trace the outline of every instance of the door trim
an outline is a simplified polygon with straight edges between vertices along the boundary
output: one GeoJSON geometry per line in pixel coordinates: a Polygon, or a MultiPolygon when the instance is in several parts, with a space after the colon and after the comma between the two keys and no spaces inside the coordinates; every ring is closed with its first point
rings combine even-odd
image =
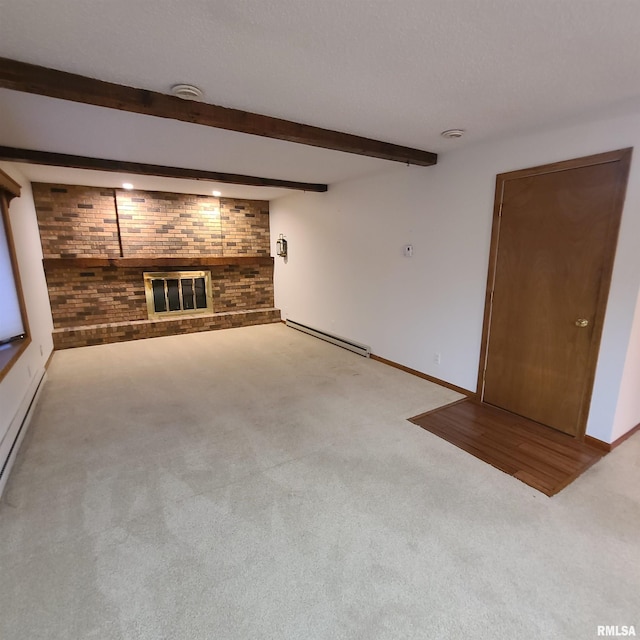
{"type": "Polygon", "coordinates": [[[613,227],[607,250],[607,260],[603,270],[598,293],[598,301],[594,320],[593,337],[588,356],[587,365],[588,370],[586,386],[578,420],[579,428],[578,439],[584,439],[589,411],[608,297],[613,270],[619,231],[633,148],[627,148],[614,151],[498,174],[496,180],[491,240],[485,301],[477,390],[478,400],[484,403],[484,382],[491,325],[492,299],[497,267],[503,194],[506,181],[613,162],[619,162],[622,177],[615,195],[613,227]]]}

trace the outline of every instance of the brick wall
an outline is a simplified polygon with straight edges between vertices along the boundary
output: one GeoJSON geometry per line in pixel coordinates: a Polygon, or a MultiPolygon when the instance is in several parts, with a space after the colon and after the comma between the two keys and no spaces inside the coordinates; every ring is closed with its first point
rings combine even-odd
{"type": "Polygon", "coordinates": [[[145,271],[185,271],[195,268],[194,259],[210,257],[267,257],[270,251],[268,202],[155,192],[131,191],[36,183],[33,188],[44,258],[189,258],[189,266],[158,267],[157,262],[149,266],[96,266],[85,260],[76,267],[68,261],[56,265],[55,260],[47,261],[47,279],[54,323],[54,343],[60,348],[192,331],[277,321],[281,315],[273,307],[273,264],[240,264],[206,265],[199,267],[211,271],[214,316],[155,320],[148,319],[143,277],[145,271]]]}
{"type": "Polygon", "coordinates": [[[269,213],[268,202],[224,199],[220,199],[220,217],[222,225],[222,249],[224,255],[262,255],[266,256],[270,254],[269,220],[269,213]]]}
{"type": "Polygon", "coordinates": [[[144,285],[142,277],[142,269],[130,268],[54,268],[48,270],[46,274],[54,324],[54,328],[90,325],[120,321],[141,320],[147,318],[144,285]]]}
{"type": "MultiPolygon", "coordinates": [[[[165,193],[116,190],[117,209],[122,241],[123,253],[124,257],[151,256],[223,256],[222,232],[219,199],[214,197],[165,193]]],[[[265,221],[267,237],[269,229],[268,216],[265,221]]],[[[226,255],[234,255],[232,251],[226,255]]]]}
{"type": "Polygon", "coordinates": [[[114,193],[112,189],[99,189],[90,187],[33,183],[33,190],[44,257],[48,258],[59,257],[67,258],[80,257],[114,257],[120,255],[114,193]]]}
{"type": "MultiPolygon", "coordinates": [[[[104,267],[54,268],[48,271],[47,280],[55,328],[63,328],[147,319],[147,309],[143,278],[144,271],[157,271],[157,268],[150,269],[123,267],[118,268],[104,267]]],[[[236,310],[273,308],[273,265],[226,265],[202,267],[211,272],[211,278],[214,314],[236,310]]],[[[189,267],[172,267],[171,270],[186,271],[189,267]]]]}
{"type": "Polygon", "coordinates": [[[223,267],[208,267],[211,271],[214,311],[227,311],[273,307],[274,301],[273,276],[273,264],[269,265],[227,265],[223,267]]]}
{"type": "Polygon", "coordinates": [[[95,345],[121,341],[231,328],[278,322],[280,321],[280,312],[276,309],[257,309],[259,310],[236,311],[199,316],[191,318],[164,319],[153,323],[146,321],[135,321],[105,324],[91,327],[78,327],[55,329],[53,333],[54,347],[58,349],[95,345]]]}
{"type": "Polygon", "coordinates": [[[207,256],[234,256],[247,255],[266,256],[270,255],[269,208],[267,201],[239,200],[196,195],[104,189],[76,186],[33,183],[33,191],[44,254],[44,258],[63,257],[116,257],[180,256],[184,257],[207,256]],[[120,231],[120,242],[118,236],[118,222],[120,231]]]}

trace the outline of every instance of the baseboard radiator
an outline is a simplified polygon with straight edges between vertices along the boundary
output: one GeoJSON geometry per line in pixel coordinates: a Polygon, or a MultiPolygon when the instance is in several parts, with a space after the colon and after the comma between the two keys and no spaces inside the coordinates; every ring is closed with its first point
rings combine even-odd
{"type": "Polygon", "coordinates": [[[44,368],[33,381],[31,387],[20,406],[7,432],[0,442],[0,497],[2,496],[10,473],[21,443],[24,438],[37,404],[46,379],[46,373],[44,368]]]}
{"type": "Polygon", "coordinates": [[[288,326],[343,348],[347,349],[364,357],[369,357],[371,352],[370,347],[342,337],[325,332],[288,319],[284,322],[288,326]]]}

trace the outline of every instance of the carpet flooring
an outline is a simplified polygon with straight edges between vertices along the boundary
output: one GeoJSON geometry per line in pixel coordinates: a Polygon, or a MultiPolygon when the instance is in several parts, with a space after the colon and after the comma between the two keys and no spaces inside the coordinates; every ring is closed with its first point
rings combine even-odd
{"type": "Polygon", "coordinates": [[[553,496],[567,486],[604,456],[605,452],[570,436],[517,415],[486,404],[482,404],[469,400],[463,400],[448,406],[411,418],[411,422],[446,440],[463,450],[537,489],[548,496],[553,496]]]}
{"type": "Polygon", "coordinates": [[[54,355],[43,394],[0,506],[0,639],[5,640],[226,640],[573,639],[596,638],[597,625],[640,625],[640,438],[633,436],[552,500],[407,421],[408,417],[457,400],[456,393],[278,324],[60,351],[54,355]]]}

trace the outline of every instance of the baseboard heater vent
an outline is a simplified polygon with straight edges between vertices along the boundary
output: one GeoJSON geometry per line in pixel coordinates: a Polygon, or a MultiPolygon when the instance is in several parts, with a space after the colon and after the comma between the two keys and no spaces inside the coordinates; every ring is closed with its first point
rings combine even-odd
{"type": "Polygon", "coordinates": [[[287,326],[306,333],[318,338],[329,342],[333,344],[349,350],[365,357],[369,357],[371,352],[370,347],[350,340],[345,338],[327,333],[318,329],[313,328],[288,319],[285,322],[287,326]]]}
{"type": "Polygon", "coordinates": [[[1,497],[7,482],[8,475],[14,462],[17,451],[24,437],[34,412],[46,379],[46,371],[43,370],[40,378],[37,382],[36,388],[30,400],[25,401],[29,403],[22,417],[20,408],[3,439],[0,441],[1,449],[6,450],[5,444],[12,442],[4,460],[0,462],[0,497],[1,497]],[[12,441],[7,438],[14,438],[12,441]],[[19,427],[16,422],[19,421],[19,427]]]}

